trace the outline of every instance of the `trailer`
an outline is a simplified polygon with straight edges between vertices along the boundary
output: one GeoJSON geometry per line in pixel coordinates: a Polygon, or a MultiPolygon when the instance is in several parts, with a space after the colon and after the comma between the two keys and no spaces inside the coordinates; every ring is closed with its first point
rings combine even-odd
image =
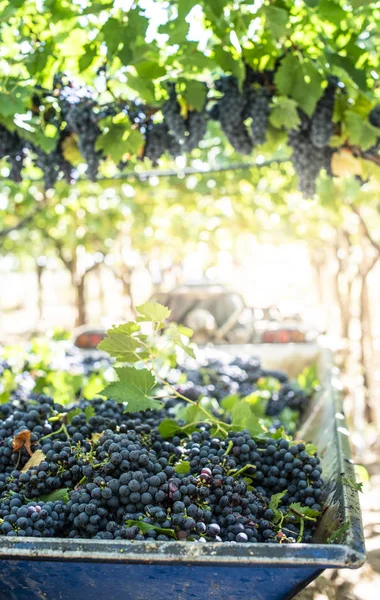
{"type": "Polygon", "coordinates": [[[349,438],[342,407],[342,392],[338,372],[333,365],[331,353],[313,344],[218,346],[218,349],[235,356],[247,355],[260,357],[264,367],[282,369],[294,377],[306,366],[317,363],[322,390],[313,399],[296,438],[316,443],[322,464],[325,483],[326,507],[311,544],[246,544],[138,541],[131,542],[107,540],[45,539],[0,537],[0,598],[10,600],[85,600],[91,598],[113,600],[207,600],[289,600],[326,569],[361,567],[365,559],[364,537],[349,438]]]}

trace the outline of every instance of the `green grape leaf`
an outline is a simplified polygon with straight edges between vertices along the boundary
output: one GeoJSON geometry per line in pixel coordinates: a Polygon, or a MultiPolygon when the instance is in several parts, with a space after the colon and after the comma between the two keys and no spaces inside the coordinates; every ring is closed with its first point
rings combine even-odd
{"type": "Polygon", "coordinates": [[[172,538],[177,539],[176,537],[175,530],[167,528],[163,528],[147,523],[143,521],[135,520],[128,520],[124,523],[128,526],[126,527],[137,526],[143,534],[150,530],[154,530],[162,534],[172,538]]]}
{"type": "Polygon", "coordinates": [[[168,35],[169,37],[170,44],[178,44],[182,45],[187,36],[189,29],[189,25],[184,18],[176,18],[164,24],[160,25],[158,29],[159,33],[168,35]]]}
{"type": "Polygon", "coordinates": [[[165,419],[158,425],[158,430],[161,436],[166,439],[172,437],[177,433],[181,431],[181,427],[175,420],[169,419],[165,419]]]}
{"type": "Polygon", "coordinates": [[[139,76],[144,79],[152,80],[160,78],[166,75],[166,68],[160,65],[156,62],[152,60],[146,60],[135,64],[135,68],[139,76]]]}
{"type": "Polygon", "coordinates": [[[343,476],[342,481],[345,484],[349,486],[352,490],[357,491],[363,493],[363,483],[359,482],[358,484],[356,481],[345,476],[343,476]]]}
{"type": "Polygon", "coordinates": [[[280,129],[284,127],[288,129],[293,129],[297,128],[300,123],[300,118],[297,109],[297,103],[293,100],[284,96],[280,96],[276,98],[276,102],[271,111],[269,119],[271,124],[275,127],[280,129]]]}
{"type": "Polygon", "coordinates": [[[83,52],[78,60],[78,64],[79,72],[82,72],[89,68],[98,54],[98,46],[93,43],[88,43],[83,48],[83,52]]]}
{"type": "Polygon", "coordinates": [[[0,92],[0,114],[7,116],[12,116],[17,113],[24,113],[25,107],[23,101],[15,95],[2,92],[0,92]]]}
{"type": "Polygon", "coordinates": [[[72,410],[67,413],[67,421],[70,425],[71,424],[74,417],[82,413],[82,409],[78,407],[72,410]]]}
{"type": "Polygon", "coordinates": [[[243,401],[250,405],[251,412],[257,416],[255,417],[261,418],[265,417],[268,399],[262,396],[261,392],[256,391],[243,398],[243,401]]]}
{"type": "Polygon", "coordinates": [[[222,399],[220,405],[221,403],[222,408],[228,413],[230,413],[235,405],[239,400],[240,399],[239,395],[235,394],[236,395],[230,395],[226,396],[222,399]]]}
{"type": "Polygon", "coordinates": [[[108,353],[112,357],[124,362],[136,362],[145,356],[142,344],[138,337],[133,337],[132,333],[137,331],[134,323],[128,323],[123,325],[114,327],[107,331],[107,337],[102,340],[98,345],[98,349],[108,353]]]}
{"type": "Polygon", "coordinates": [[[346,534],[350,527],[350,521],[347,521],[341,525],[335,532],[331,534],[327,540],[327,544],[334,543],[341,543],[344,539],[346,534]]]}
{"type": "Polygon", "coordinates": [[[308,116],[312,115],[318,101],[323,93],[322,86],[323,78],[319,72],[311,62],[303,61],[302,63],[295,54],[288,54],[282,61],[275,75],[275,83],[279,91],[282,96],[289,96],[295,100],[308,116]]]}
{"type": "Polygon", "coordinates": [[[193,348],[189,345],[184,342],[181,335],[181,331],[175,323],[171,323],[167,330],[166,330],[165,334],[172,342],[176,346],[180,347],[187,355],[195,359],[196,357],[193,348]]]}
{"type": "Polygon", "coordinates": [[[139,316],[138,321],[149,321],[156,322],[160,323],[165,320],[171,315],[171,310],[161,304],[149,302],[136,307],[136,311],[139,316]]]}
{"type": "Polygon", "coordinates": [[[86,419],[86,422],[88,422],[88,420],[96,414],[95,411],[94,407],[90,405],[88,405],[85,409],[84,411],[86,419]]]}
{"type": "Polygon", "coordinates": [[[311,395],[314,390],[318,388],[320,383],[318,378],[316,365],[314,365],[305,368],[298,376],[297,379],[297,385],[302,389],[308,394],[311,395]]]}
{"type": "Polygon", "coordinates": [[[53,492],[32,499],[32,501],[37,502],[52,502],[61,501],[66,504],[69,500],[69,496],[70,488],[62,488],[53,491],[53,492]]]}
{"type": "Polygon", "coordinates": [[[347,110],[345,114],[344,125],[344,129],[351,143],[355,145],[360,146],[363,150],[367,150],[376,144],[377,139],[379,135],[379,129],[373,126],[360,115],[352,110],[347,110]]]}
{"type": "Polygon", "coordinates": [[[264,9],[264,13],[266,17],[266,21],[268,29],[270,30],[275,38],[279,38],[282,37],[288,33],[287,28],[289,14],[286,9],[275,6],[265,6],[264,9]]]}
{"type": "Polygon", "coordinates": [[[241,88],[245,78],[245,69],[244,64],[240,57],[236,59],[231,53],[227,51],[220,45],[214,47],[215,60],[222,69],[227,72],[231,72],[237,79],[240,88],[241,88]]]}
{"type": "Polygon", "coordinates": [[[281,439],[292,440],[292,437],[288,435],[287,434],[283,426],[280,426],[273,434],[269,434],[269,438],[270,437],[276,440],[281,439]]]}
{"type": "Polygon", "coordinates": [[[260,422],[257,418],[252,412],[250,408],[249,404],[242,400],[237,403],[233,406],[231,413],[231,425],[226,427],[236,431],[243,430],[247,429],[250,433],[252,437],[261,436],[265,431],[264,427],[262,426],[260,422]]]}
{"type": "Polygon", "coordinates": [[[322,19],[330,22],[340,27],[341,22],[347,19],[347,14],[345,10],[336,2],[332,0],[321,0],[318,6],[318,16],[322,19]]]}
{"type": "Polygon", "coordinates": [[[269,505],[269,509],[276,510],[278,507],[280,503],[282,498],[284,497],[287,492],[287,490],[285,490],[283,491],[272,495],[270,501],[269,505]]]}
{"type": "Polygon", "coordinates": [[[292,503],[289,507],[289,511],[293,513],[293,515],[299,518],[305,518],[309,520],[316,520],[316,518],[320,515],[320,511],[317,511],[309,507],[303,506],[299,503],[292,503]]]}
{"type": "Polygon", "coordinates": [[[152,397],[150,393],[153,389],[156,383],[156,379],[150,371],[146,369],[137,369],[133,367],[124,367],[115,369],[120,380],[110,384],[100,393],[118,402],[126,404],[125,412],[134,412],[143,411],[147,409],[157,409],[162,406],[162,402],[152,397]]]}
{"type": "Polygon", "coordinates": [[[200,410],[199,406],[195,404],[196,405],[190,405],[185,408],[185,412],[184,417],[186,421],[186,423],[190,423],[201,422],[205,420],[205,416],[202,410],[200,410]]]}
{"type": "Polygon", "coordinates": [[[311,443],[307,443],[305,446],[305,450],[308,454],[312,456],[317,452],[317,446],[311,443]]]}
{"type": "Polygon", "coordinates": [[[137,154],[144,142],[142,135],[138,130],[133,130],[128,116],[119,114],[114,117],[110,117],[102,121],[104,128],[103,132],[98,138],[96,142],[96,150],[101,150],[116,163],[120,162],[126,154],[137,154]]]}
{"type": "Polygon", "coordinates": [[[186,101],[187,105],[191,106],[196,110],[200,112],[203,110],[205,103],[207,95],[207,87],[202,82],[194,80],[188,80],[186,83],[186,87],[183,95],[186,101]]]}
{"type": "Polygon", "coordinates": [[[174,468],[177,474],[186,474],[190,472],[190,462],[188,461],[181,461],[175,465],[174,468]]]}

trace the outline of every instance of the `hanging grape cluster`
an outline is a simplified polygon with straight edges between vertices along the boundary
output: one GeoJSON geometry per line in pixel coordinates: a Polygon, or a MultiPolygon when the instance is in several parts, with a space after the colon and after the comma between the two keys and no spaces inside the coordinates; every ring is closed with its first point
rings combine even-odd
{"type": "MultiPolygon", "coordinates": [[[[96,180],[101,162],[106,158],[107,149],[100,150],[96,143],[102,134],[102,120],[120,114],[128,117],[132,128],[141,132],[143,143],[137,157],[142,160],[148,159],[155,167],[165,154],[175,158],[198,148],[206,135],[209,120],[217,121],[222,131],[235,151],[244,155],[250,155],[254,149],[267,141],[274,90],[274,71],[255,72],[247,67],[245,82],[240,87],[235,76],[221,76],[206,92],[203,108],[197,110],[185,101],[183,94],[175,83],[169,83],[167,90],[167,99],[160,108],[119,100],[107,105],[99,105],[87,89],[77,88],[62,76],[55,77],[52,91],[37,89],[33,97],[33,111],[44,122],[57,128],[58,133],[56,145],[48,152],[28,136],[28,140],[24,140],[17,131],[0,124],[0,159],[6,159],[9,166],[9,178],[17,182],[22,181],[22,171],[24,164],[33,164],[41,170],[46,189],[53,188],[58,180],[64,179],[70,183],[78,179],[78,171],[65,151],[66,140],[78,150],[86,166],[86,177],[92,181],[96,180]]],[[[307,198],[315,193],[317,178],[322,170],[331,175],[331,160],[334,150],[329,146],[332,135],[340,131],[333,118],[335,98],[339,85],[338,78],[330,77],[312,116],[307,116],[299,109],[300,123],[298,127],[290,130],[288,143],[292,150],[291,160],[298,178],[298,187],[307,198]]],[[[375,127],[380,127],[380,106],[376,106],[369,115],[369,123],[375,127]]],[[[121,171],[129,162],[124,157],[117,166],[121,171]]],[[[371,151],[379,148],[377,144],[371,151]]]]}

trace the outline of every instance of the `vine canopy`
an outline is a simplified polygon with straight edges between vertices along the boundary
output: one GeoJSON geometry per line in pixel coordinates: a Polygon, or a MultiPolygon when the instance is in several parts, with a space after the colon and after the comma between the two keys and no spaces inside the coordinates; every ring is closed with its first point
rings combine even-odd
{"type": "Polygon", "coordinates": [[[314,193],[316,180],[320,173],[336,174],[344,156],[354,157],[357,175],[363,175],[362,160],[379,165],[380,112],[379,83],[380,2],[361,0],[258,0],[252,1],[240,0],[151,0],[129,1],[3,0],[0,4],[1,53],[0,58],[0,158],[5,160],[2,174],[19,181],[27,175],[37,178],[42,169],[46,187],[53,187],[57,179],[64,177],[73,182],[86,168],[86,176],[94,180],[100,171],[111,173],[143,159],[156,166],[164,155],[174,157],[218,148],[212,156],[259,153],[273,157],[292,157],[301,190],[309,197],[314,193]]]}

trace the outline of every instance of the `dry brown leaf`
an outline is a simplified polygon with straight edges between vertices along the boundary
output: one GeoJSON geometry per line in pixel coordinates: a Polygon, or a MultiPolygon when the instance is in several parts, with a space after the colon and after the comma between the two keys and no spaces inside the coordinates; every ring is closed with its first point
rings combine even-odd
{"type": "Polygon", "coordinates": [[[31,445],[31,432],[27,429],[17,434],[13,437],[12,445],[13,451],[17,451],[21,450],[24,446],[30,456],[32,456],[31,445]]]}
{"type": "Polygon", "coordinates": [[[36,450],[32,455],[21,471],[21,473],[24,473],[29,469],[36,466],[40,465],[40,463],[44,461],[46,457],[42,450],[36,450]]]}

